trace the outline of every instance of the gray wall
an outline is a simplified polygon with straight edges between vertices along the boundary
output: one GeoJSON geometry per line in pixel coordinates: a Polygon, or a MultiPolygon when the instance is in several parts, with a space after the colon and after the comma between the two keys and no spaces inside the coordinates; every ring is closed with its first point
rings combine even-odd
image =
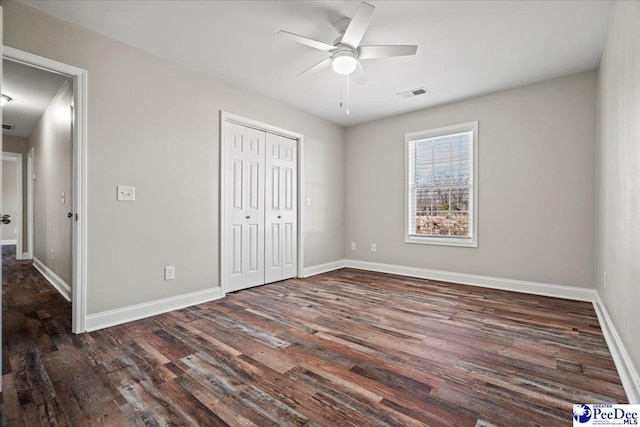
{"type": "Polygon", "coordinates": [[[28,151],[28,138],[10,135],[3,134],[3,151],[17,153],[21,153],[26,156],[26,154],[28,151]]]}
{"type": "Polygon", "coordinates": [[[71,103],[73,93],[72,84],[69,79],[61,88],[44,113],[29,137],[29,148],[34,147],[34,174],[36,178],[33,183],[34,199],[34,257],[47,266],[68,285],[72,286],[71,232],[72,220],[67,217],[68,212],[72,212],[72,175],[71,103]],[[63,203],[62,196],[63,192],[65,196],[63,203]]]}
{"type": "Polygon", "coordinates": [[[614,8],[599,73],[599,127],[597,149],[598,157],[597,190],[597,214],[596,277],[597,289],[635,366],[636,372],[640,372],[640,333],[638,317],[638,302],[640,298],[640,24],[640,1],[617,2],[614,8]],[[604,272],[607,272],[607,288],[604,287],[604,272]]]}
{"type": "Polygon", "coordinates": [[[305,265],[310,266],[344,259],[344,197],[343,128],[266,98],[231,87],[95,33],[70,24],[16,2],[1,2],[4,9],[4,41],[6,45],[86,69],[89,77],[88,126],[88,285],[87,296],[88,314],[207,289],[218,286],[219,160],[219,112],[223,110],[303,134],[305,138],[305,195],[311,198],[311,205],[305,207],[305,222],[301,226],[305,239],[305,265]],[[136,186],[136,203],[116,202],[115,197],[117,184],[136,186]],[[163,280],[164,265],[176,265],[176,279],[168,283],[163,280]]]}
{"type": "Polygon", "coordinates": [[[17,191],[17,162],[15,159],[11,160],[2,160],[2,215],[7,214],[11,216],[13,220],[10,224],[1,224],[2,234],[2,240],[13,240],[17,239],[17,234],[15,233],[16,227],[15,220],[17,216],[19,199],[17,191]]]}
{"type": "Polygon", "coordinates": [[[22,234],[23,238],[22,247],[23,253],[28,251],[27,226],[27,203],[26,199],[27,191],[27,162],[28,142],[28,138],[9,135],[3,135],[2,137],[3,143],[3,152],[22,153],[23,191],[23,196],[22,200],[23,208],[23,230],[22,234]]]}
{"type": "Polygon", "coordinates": [[[592,71],[348,128],[346,136],[346,213],[345,254],[351,259],[487,276],[590,288],[594,288],[594,214],[596,73],[592,71]],[[404,243],[404,133],[468,122],[479,120],[479,248],[447,247],[404,243]],[[377,243],[377,253],[370,252],[370,243],[377,243]],[[350,242],[357,242],[357,251],[350,251],[350,242]]]}

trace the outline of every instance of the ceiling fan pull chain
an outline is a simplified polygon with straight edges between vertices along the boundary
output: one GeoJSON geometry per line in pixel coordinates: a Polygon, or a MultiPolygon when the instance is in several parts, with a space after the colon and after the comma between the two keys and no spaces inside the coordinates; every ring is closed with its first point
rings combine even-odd
{"type": "Polygon", "coordinates": [[[347,76],[346,101],[346,115],[349,115],[349,98],[350,100],[349,92],[349,88],[350,74],[345,75],[347,76]]]}

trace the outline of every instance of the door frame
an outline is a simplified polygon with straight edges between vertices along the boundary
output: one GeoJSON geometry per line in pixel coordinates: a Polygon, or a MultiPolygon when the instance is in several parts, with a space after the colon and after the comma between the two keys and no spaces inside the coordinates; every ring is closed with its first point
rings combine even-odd
{"type": "Polygon", "coordinates": [[[23,223],[24,225],[23,216],[23,206],[24,202],[23,185],[23,157],[22,153],[11,152],[7,151],[2,151],[3,160],[16,161],[16,172],[17,194],[18,201],[17,210],[17,218],[14,218],[14,223],[17,227],[16,244],[16,260],[20,260],[23,259],[23,254],[22,250],[23,244],[23,223]]]}
{"type": "Polygon", "coordinates": [[[27,204],[27,232],[28,248],[25,259],[34,259],[34,206],[33,185],[34,163],[34,147],[31,147],[27,154],[27,192],[26,196],[27,204]]]}
{"type": "Polygon", "coordinates": [[[73,108],[72,145],[72,201],[73,211],[77,215],[72,228],[72,283],[71,287],[72,315],[72,333],[82,333],[86,331],[85,324],[86,320],[87,254],[87,124],[88,117],[87,92],[87,70],[7,46],[2,45],[2,52],[3,59],[67,76],[73,80],[73,93],[72,104],[73,108]]]}
{"type": "Polygon", "coordinates": [[[227,133],[227,124],[232,123],[286,137],[297,141],[297,267],[297,277],[301,277],[304,267],[304,209],[305,203],[303,203],[304,197],[304,136],[301,134],[221,110],[220,115],[220,149],[219,172],[219,219],[219,282],[223,297],[227,293],[224,281],[227,271],[227,264],[228,258],[225,251],[226,233],[225,226],[227,222],[226,205],[224,194],[226,180],[225,173],[225,161],[228,153],[225,144],[227,133]]]}

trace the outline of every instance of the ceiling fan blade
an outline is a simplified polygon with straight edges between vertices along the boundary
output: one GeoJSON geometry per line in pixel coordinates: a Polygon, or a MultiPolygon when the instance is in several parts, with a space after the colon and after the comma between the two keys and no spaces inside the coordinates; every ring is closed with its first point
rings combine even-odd
{"type": "Polygon", "coordinates": [[[352,75],[355,82],[360,85],[364,85],[367,81],[365,72],[360,62],[358,61],[357,63],[357,67],[355,71],[352,75]]]}
{"type": "Polygon", "coordinates": [[[417,45],[380,45],[378,46],[361,46],[359,49],[358,59],[368,59],[401,56],[415,55],[417,51],[417,45]]]}
{"type": "Polygon", "coordinates": [[[301,44],[309,46],[313,48],[328,52],[330,52],[336,48],[335,46],[322,42],[302,36],[287,31],[281,30],[277,34],[287,37],[292,40],[301,44]]]}
{"type": "Polygon", "coordinates": [[[330,57],[323,60],[309,68],[298,74],[297,77],[299,77],[303,75],[310,74],[321,70],[331,65],[332,61],[332,57],[330,57]]]}
{"type": "Polygon", "coordinates": [[[365,2],[362,2],[356,12],[345,32],[341,42],[342,43],[352,47],[357,48],[364,35],[364,34],[367,29],[373,12],[375,8],[374,6],[365,2]]]}

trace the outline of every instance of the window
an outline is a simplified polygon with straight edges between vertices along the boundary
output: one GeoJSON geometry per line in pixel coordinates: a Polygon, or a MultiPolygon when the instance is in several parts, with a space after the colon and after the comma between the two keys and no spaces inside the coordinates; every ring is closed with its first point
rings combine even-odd
{"type": "Polygon", "coordinates": [[[477,247],[477,165],[478,121],[413,133],[405,134],[406,165],[406,242],[442,245],[477,247]]]}

